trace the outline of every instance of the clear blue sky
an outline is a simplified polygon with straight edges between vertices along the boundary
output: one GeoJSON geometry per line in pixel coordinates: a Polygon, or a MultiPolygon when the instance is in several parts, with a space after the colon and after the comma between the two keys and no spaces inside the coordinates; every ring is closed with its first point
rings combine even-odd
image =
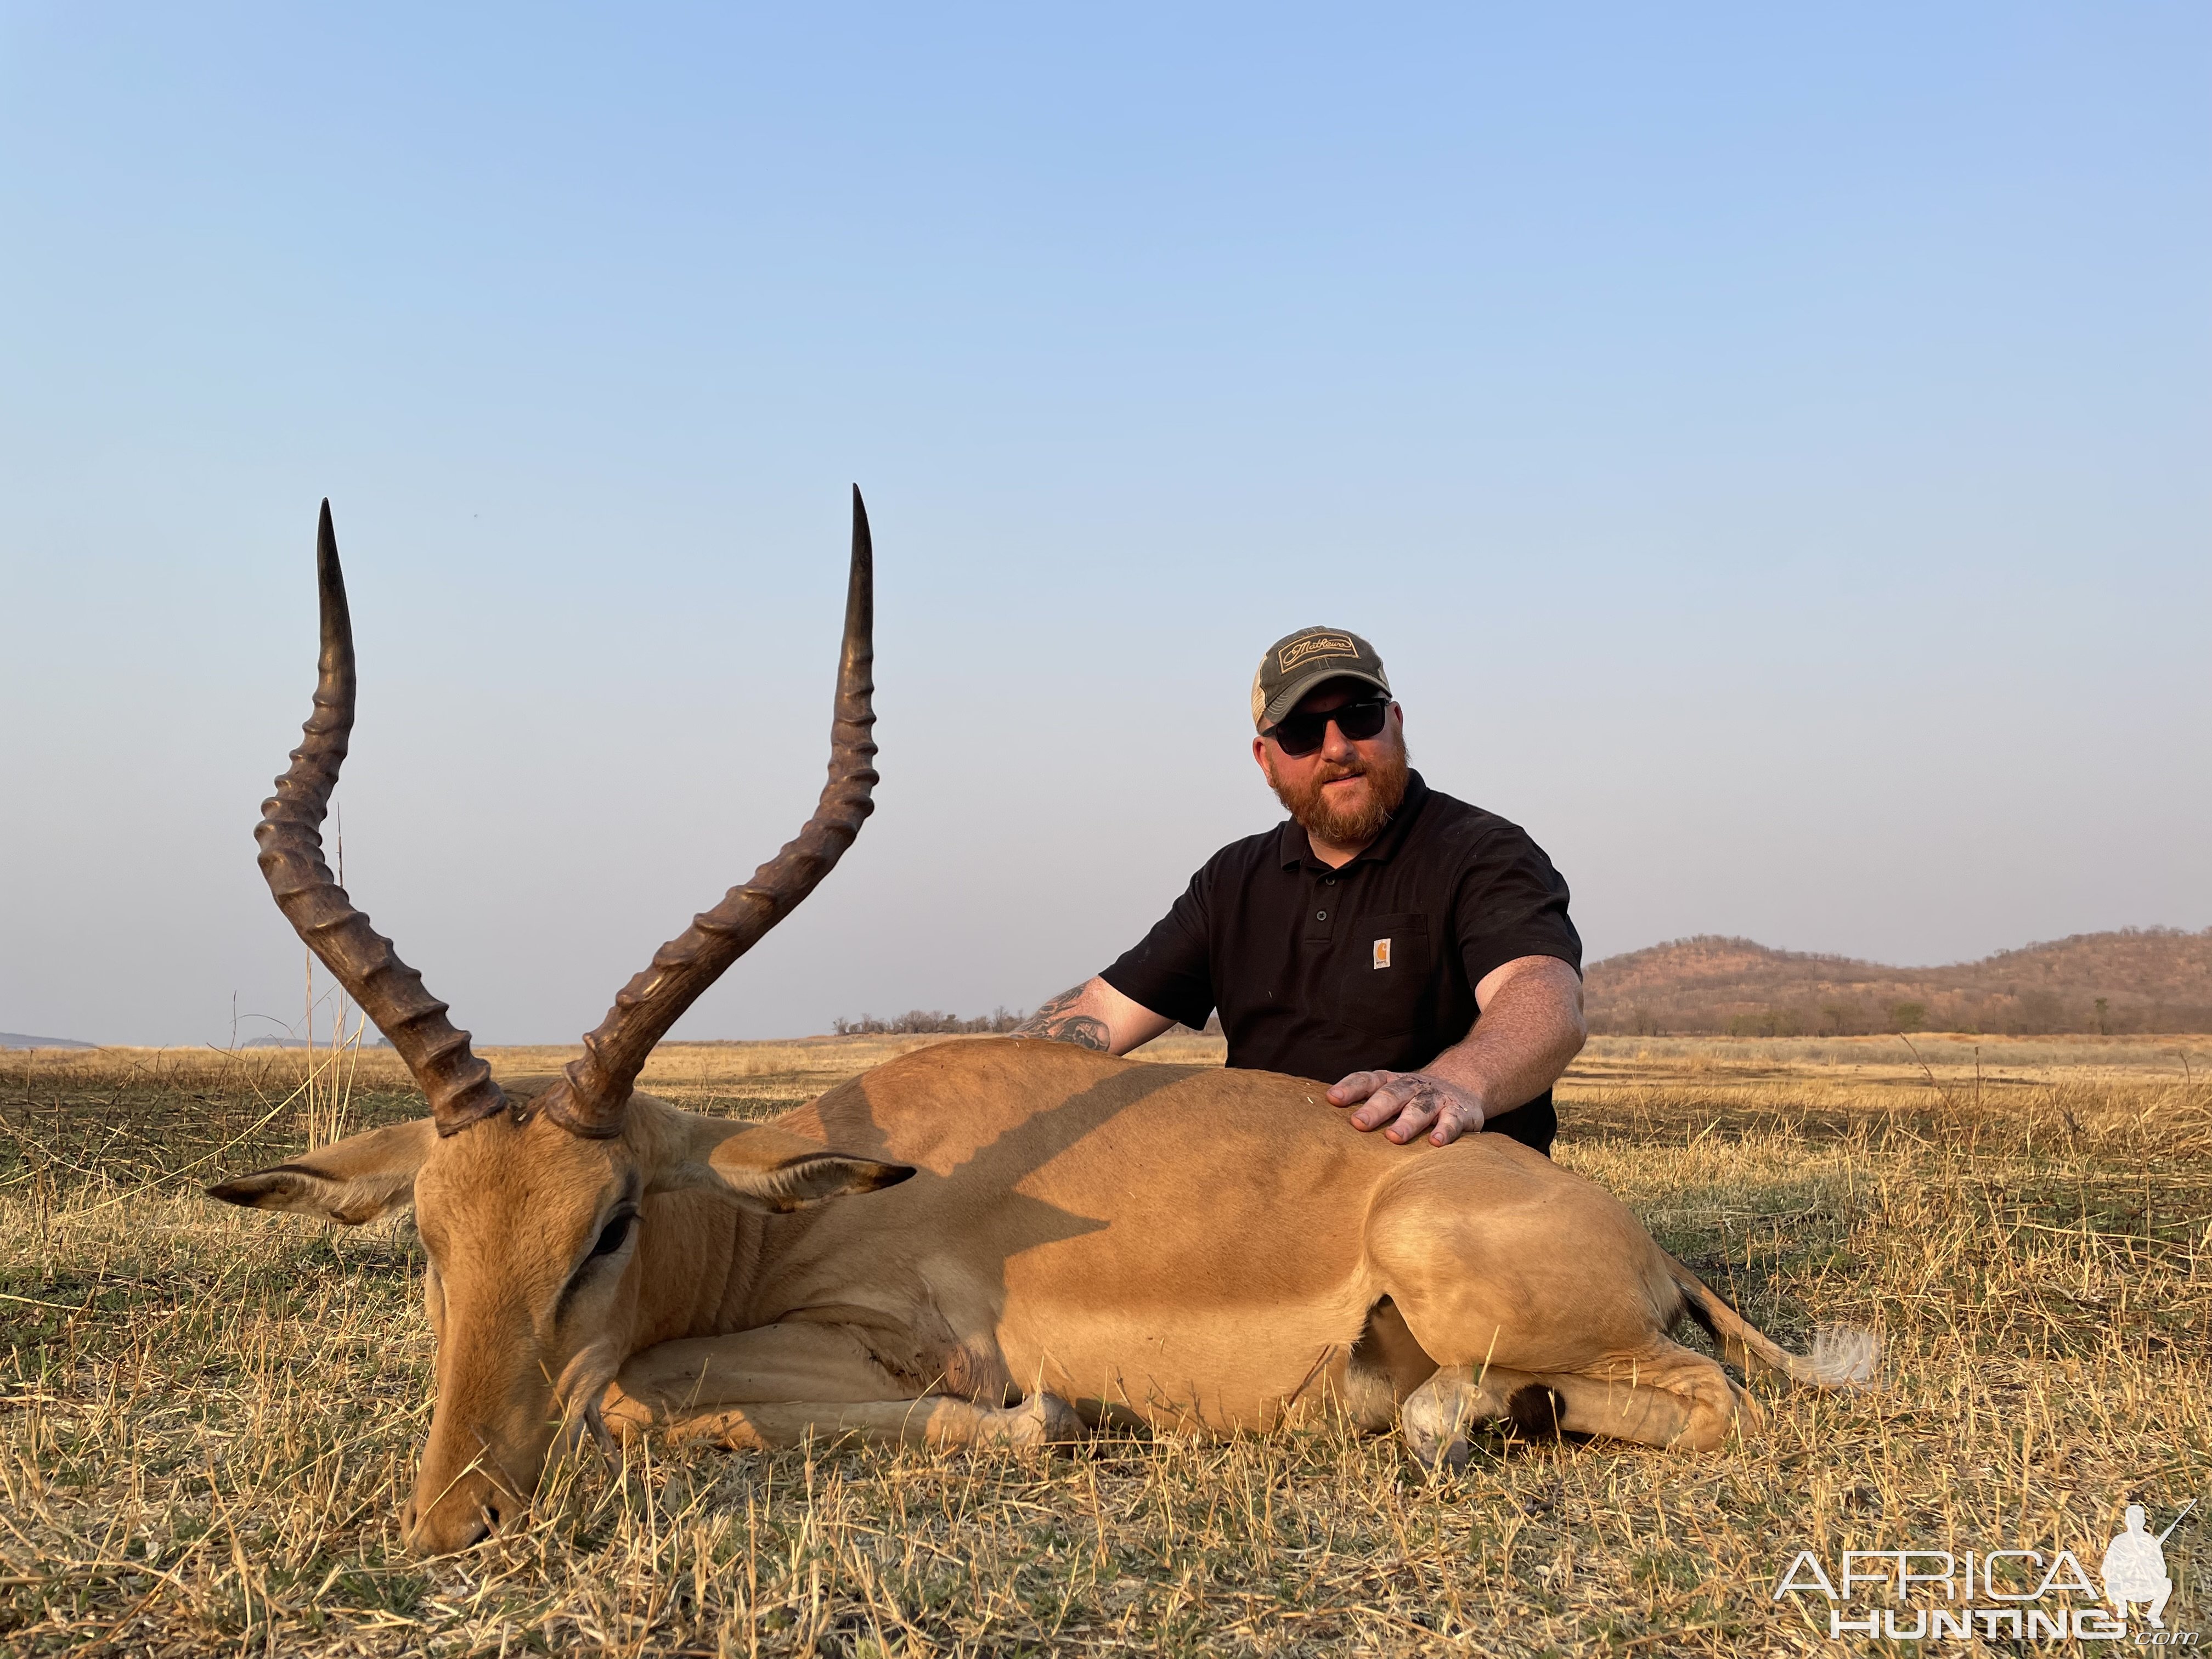
{"type": "Polygon", "coordinates": [[[868,491],[880,550],[881,809],[843,867],[678,1029],[690,1036],[818,1031],[837,1013],[1035,1005],[1133,942],[1213,848],[1278,817],[1245,755],[1249,677],[1270,639],[1316,619],[1359,628],[1386,653],[1430,781],[1525,823],[1567,874],[1594,957],[1696,931],[1918,963],[2122,924],[2211,924],[2212,13],[2200,4],[1352,9],[127,7],[15,3],[0,22],[0,1028],[118,1042],[222,1040],[233,1010],[296,1018],[302,954],[258,883],[250,827],[307,708],[315,502],[333,498],[363,661],[362,716],[343,793],[349,885],[461,1019],[489,1041],[572,1037],[653,949],[796,828],[820,780],[849,480],[868,491]]]}

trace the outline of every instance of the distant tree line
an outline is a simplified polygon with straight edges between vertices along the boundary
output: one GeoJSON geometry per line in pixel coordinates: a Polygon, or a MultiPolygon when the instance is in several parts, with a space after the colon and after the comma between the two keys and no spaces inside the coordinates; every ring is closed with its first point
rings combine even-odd
{"type": "Polygon", "coordinates": [[[840,1017],[833,1020],[833,1030],[837,1036],[933,1034],[967,1035],[1006,1034],[1017,1029],[1025,1017],[1021,1012],[1011,1012],[1000,1006],[988,1015],[967,1018],[937,1011],[912,1010],[887,1019],[865,1013],[855,1020],[840,1017]]]}
{"type": "MultiPolygon", "coordinates": [[[[1015,1031],[1028,1016],[1018,1011],[1011,1012],[1000,1006],[989,1015],[965,1018],[937,1011],[914,1010],[888,1019],[865,1013],[857,1019],[839,1017],[832,1022],[832,1031],[838,1036],[872,1035],[1000,1035],[1015,1031]]],[[[1218,1013],[1209,1017],[1202,1034],[1220,1035],[1221,1028],[1218,1013]]],[[[1188,1034],[1191,1028],[1177,1024],[1166,1035],[1188,1034]]]]}

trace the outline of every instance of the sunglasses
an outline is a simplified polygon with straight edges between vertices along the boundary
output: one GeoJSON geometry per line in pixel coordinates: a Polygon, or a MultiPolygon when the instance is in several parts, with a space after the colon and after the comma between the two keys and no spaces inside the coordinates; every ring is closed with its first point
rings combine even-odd
{"type": "Polygon", "coordinates": [[[1267,733],[1286,756],[1301,757],[1316,752],[1325,742],[1328,727],[1333,721],[1348,741],[1358,742],[1372,739],[1382,730],[1390,704],[1389,698],[1378,697],[1352,702],[1325,712],[1296,712],[1284,718],[1267,733]]]}

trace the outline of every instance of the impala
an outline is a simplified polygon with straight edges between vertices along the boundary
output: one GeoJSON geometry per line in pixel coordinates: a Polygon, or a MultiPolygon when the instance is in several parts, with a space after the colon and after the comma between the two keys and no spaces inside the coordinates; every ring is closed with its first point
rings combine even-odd
{"type": "Polygon", "coordinates": [[[319,832],[354,721],[356,668],[346,598],[327,501],[319,527],[321,659],[312,717],[258,829],[261,867],[284,915],[410,1067],[431,1114],[211,1188],[218,1200],[359,1224],[412,1206],[428,1258],[424,1297],[437,1344],[434,1415],[402,1532],[423,1552],[468,1546],[525,1512],[556,1439],[659,1426],[756,1449],[847,1432],[933,1446],[1060,1442],[1104,1421],[1212,1431],[1265,1430],[1328,1411],[1376,1431],[1395,1423],[1424,1463],[1462,1460],[1473,1425],[1503,1419],[1533,1436],[1571,1430],[1699,1450],[1757,1425],[1757,1407],[1715,1360],[1668,1339],[1685,1314],[1708,1328],[1728,1359],[1820,1387],[1856,1386],[1872,1376],[1871,1338],[1824,1331],[1809,1358],[1783,1350],[1735,1314],[1606,1192],[1498,1134],[1403,1147],[1352,1132],[1313,1082],[1268,1073],[1142,1063],[1027,1038],[950,1043],[906,1054],[764,1126],[690,1114],[634,1088],[641,1066],[678,1016],[829,872],[871,811],[872,559],[859,491],[827,787],[800,835],[654,955],[558,1077],[504,1086],[326,868],[319,832]]]}

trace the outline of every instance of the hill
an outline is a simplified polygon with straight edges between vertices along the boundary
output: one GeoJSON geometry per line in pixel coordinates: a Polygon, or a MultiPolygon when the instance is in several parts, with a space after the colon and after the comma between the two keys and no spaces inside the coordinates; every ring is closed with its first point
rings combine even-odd
{"type": "Polygon", "coordinates": [[[0,1048],[92,1048],[96,1045],[78,1041],[0,1031],[0,1048]]]}
{"type": "Polygon", "coordinates": [[[1897,968],[1846,957],[1774,950],[1744,939],[1702,936],[1666,943],[1595,963],[1587,970],[1586,995],[1591,1030],[1608,1034],[1847,1035],[1926,1029],[2014,1034],[2212,1032],[2212,930],[2130,929],[2031,945],[1971,963],[1930,968],[1897,968]]]}

